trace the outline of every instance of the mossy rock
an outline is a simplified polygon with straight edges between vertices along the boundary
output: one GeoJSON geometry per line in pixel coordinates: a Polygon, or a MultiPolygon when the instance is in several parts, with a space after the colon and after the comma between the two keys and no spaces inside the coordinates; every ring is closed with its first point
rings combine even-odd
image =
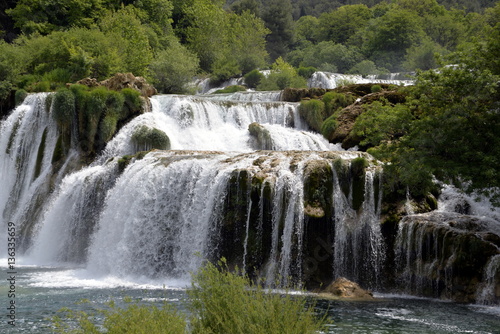
{"type": "Polygon", "coordinates": [[[133,134],[132,139],[136,146],[136,151],[148,151],[153,149],[166,150],[170,150],[170,140],[166,133],[156,128],[150,128],[146,126],[142,126],[137,128],[133,134]]]}
{"type": "Polygon", "coordinates": [[[271,135],[269,131],[261,125],[255,122],[250,124],[248,128],[250,135],[254,138],[255,138],[256,143],[255,148],[259,150],[273,150],[273,144],[271,135]]]}
{"type": "Polygon", "coordinates": [[[323,160],[314,160],[308,162],[304,170],[304,213],[308,216],[316,218],[321,218],[326,215],[331,216],[332,212],[331,211],[332,206],[331,195],[333,191],[333,176],[331,164],[327,161],[323,160]]]}

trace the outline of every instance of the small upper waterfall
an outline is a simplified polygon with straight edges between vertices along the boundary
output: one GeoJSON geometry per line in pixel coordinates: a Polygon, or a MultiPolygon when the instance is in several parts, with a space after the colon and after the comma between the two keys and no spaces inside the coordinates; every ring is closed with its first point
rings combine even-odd
{"type": "Polygon", "coordinates": [[[399,85],[410,85],[414,82],[408,78],[402,78],[398,75],[393,77],[391,75],[387,78],[378,78],[373,76],[365,77],[358,75],[323,72],[319,71],[314,73],[308,81],[308,86],[313,87],[329,89],[333,89],[343,85],[352,84],[370,83],[375,84],[379,83],[399,85]]]}

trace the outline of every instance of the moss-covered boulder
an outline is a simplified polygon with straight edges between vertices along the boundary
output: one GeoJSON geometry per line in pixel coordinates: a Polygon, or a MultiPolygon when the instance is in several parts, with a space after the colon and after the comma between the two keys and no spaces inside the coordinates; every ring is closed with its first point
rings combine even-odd
{"type": "Polygon", "coordinates": [[[264,127],[258,123],[254,122],[249,125],[248,129],[250,134],[254,140],[254,148],[260,150],[273,150],[273,144],[270,132],[264,127]]]}
{"type": "Polygon", "coordinates": [[[332,299],[343,299],[350,300],[365,301],[374,300],[373,293],[360,287],[357,283],[350,281],[346,278],[340,277],[335,280],[328,285],[319,292],[319,296],[323,298],[332,299]]]}

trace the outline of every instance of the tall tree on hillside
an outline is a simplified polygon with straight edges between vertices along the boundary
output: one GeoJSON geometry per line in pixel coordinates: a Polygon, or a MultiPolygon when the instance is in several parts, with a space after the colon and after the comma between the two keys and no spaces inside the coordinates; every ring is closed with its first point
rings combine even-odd
{"type": "Polygon", "coordinates": [[[289,50],[290,45],[293,43],[294,37],[294,24],[292,14],[292,8],[290,0],[270,0],[266,8],[264,9],[262,17],[266,26],[271,32],[266,38],[267,44],[267,49],[272,61],[276,60],[279,56],[284,56],[289,50]]]}

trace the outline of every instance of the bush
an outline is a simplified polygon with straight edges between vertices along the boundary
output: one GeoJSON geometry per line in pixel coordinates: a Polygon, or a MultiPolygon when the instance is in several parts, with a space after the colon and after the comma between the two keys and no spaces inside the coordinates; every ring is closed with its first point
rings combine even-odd
{"type": "Polygon", "coordinates": [[[58,125],[64,132],[69,130],[75,114],[75,97],[71,91],[67,89],[63,89],[54,94],[53,103],[52,116],[56,121],[58,125]]]}
{"type": "Polygon", "coordinates": [[[318,70],[314,67],[310,66],[311,67],[299,67],[297,72],[299,76],[300,76],[306,79],[308,79],[318,70]]]}
{"type": "Polygon", "coordinates": [[[302,77],[298,75],[296,70],[291,65],[287,63],[280,57],[276,61],[273,65],[271,72],[268,77],[263,78],[257,88],[259,90],[282,90],[289,87],[292,88],[303,88],[307,87],[307,81],[302,77]]]}
{"type": "Polygon", "coordinates": [[[61,310],[66,318],[56,317],[52,319],[55,331],[61,333],[170,333],[174,334],[189,333],[199,334],[204,333],[271,334],[309,334],[321,332],[324,326],[325,318],[317,318],[314,312],[314,305],[308,305],[306,297],[270,293],[258,285],[252,284],[248,278],[228,271],[225,261],[221,260],[218,265],[221,270],[212,264],[208,263],[193,275],[192,286],[188,293],[188,307],[192,313],[189,328],[185,317],[166,303],[161,307],[141,305],[128,298],[124,299],[128,306],[124,308],[117,307],[114,302],[109,302],[109,309],[96,311],[90,314],[82,311],[74,311],[67,308],[61,310]],[[102,325],[92,321],[104,318],[102,325]]]}
{"type": "Polygon", "coordinates": [[[327,140],[331,141],[333,138],[333,134],[336,130],[338,125],[336,119],[337,114],[333,114],[324,121],[321,127],[321,133],[327,140]]]}
{"type": "Polygon", "coordinates": [[[137,129],[132,136],[132,140],[133,140],[136,146],[136,151],[148,151],[154,149],[166,150],[170,149],[170,141],[168,136],[164,132],[160,130],[155,128],[151,129],[146,126],[142,126],[137,129]]]}
{"type": "Polygon", "coordinates": [[[325,105],[322,101],[313,99],[313,100],[302,101],[299,106],[299,114],[306,122],[310,128],[320,133],[323,121],[325,117],[325,105]]]}
{"type": "Polygon", "coordinates": [[[261,82],[265,77],[259,70],[255,69],[244,75],[245,80],[245,84],[250,88],[256,88],[261,82]]]}
{"type": "Polygon", "coordinates": [[[344,108],[354,102],[352,97],[341,93],[333,92],[328,92],[323,95],[322,100],[324,102],[326,115],[328,117],[332,115],[336,110],[340,108],[344,108]]]}
{"type": "Polygon", "coordinates": [[[15,105],[17,106],[21,104],[24,101],[28,94],[25,89],[18,89],[15,93],[15,105]]]}
{"type": "Polygon", "coordinates": [[[208,263],[194,275],[191,288],[188,292],[191,302],[191,310],[194,315],[192,321],[193,333],[206,333],[279,334],[285,333],[291,334],[319,333],[325,321],[315,318],[313,306],[306,306],[306,299],[302,297],[295,297],[288,294],[283,295],[268,293],[259,285],[251,284],[248,277],[230,273],[224,260],[218,262],[222,270],[217,269],[215,265],[208,263]]]}
{"type": "Polygon", "coordinates": [[[162,333],[167,332],[173,334],[180,334],[187,333],[185,316],[181,315],[167,304],[160,308],[153,306],[141,305],[136,302],[133,302],[130,298],[126,298],[127,307],[123,308],[118,308],[114,302],[109,302],[109,310],[99,310],[95,316],[104,317],[104,324],[101,326],[92,322],[90,315],[82,311],[75,311],[65,308],[61,310],[71,320],[76,321],[78,329],[66,323],[59,317],[52,318],[56,333],[102,333],[104,329],[104,333],[162,333]]]}
{"type": "Polygon", "coordinates": [[[371,88],[371,92],[374,93],[380,92],[382,91],[382,87],[379,85],[372,85],[371,88]]]}
{"type": "Polygon", "coordinates": [[[140,111],[142,107],[142,101],[140,97],[142,95],[138,91],[130,88],[126,88],[121,90],[121,94],[123,95],[124,99],[124,106],[127,110],[127,117],[132,113],[136,113],[140,111]]]}

